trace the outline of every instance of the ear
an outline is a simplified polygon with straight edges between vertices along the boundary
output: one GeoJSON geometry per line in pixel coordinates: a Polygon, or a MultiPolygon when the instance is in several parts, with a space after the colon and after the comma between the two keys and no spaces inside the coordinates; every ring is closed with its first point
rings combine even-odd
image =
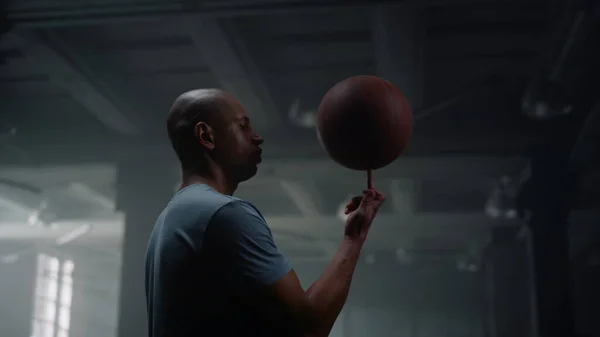
{"type": "Polygon", "coordinates": [[[204,122],[198,122],[194,128],[194,133],[197,140],[202,146],[209,150],[214,150],[215,146],[214,136],[212,128],[204,122]]]}

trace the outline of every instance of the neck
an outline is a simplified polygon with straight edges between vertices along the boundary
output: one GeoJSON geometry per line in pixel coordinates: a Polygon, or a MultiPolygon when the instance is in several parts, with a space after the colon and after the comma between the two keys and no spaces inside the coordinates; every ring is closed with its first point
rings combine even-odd
{"type": "Polygon", "coordinates": [[[196,171],[182,168],[182,184],[180,188],[181,189],[194,184],[205,184],[222,194],[229,195],[233,195],[236,189],[238,184],[230,179],[228,179],[222,169],[212,163],[214,165],[207,165],[207,170],[198,170],[196,171]]]}

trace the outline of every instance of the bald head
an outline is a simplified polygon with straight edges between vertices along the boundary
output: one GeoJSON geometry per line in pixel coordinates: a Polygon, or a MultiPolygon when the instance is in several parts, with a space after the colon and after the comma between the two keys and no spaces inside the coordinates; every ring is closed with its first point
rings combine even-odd
{"type": "Polygon", "coordinates": [[[229,175],[229,179],[238,182],[250,178],[256,171],[256,166],[260,159],[260,146],[263,141],[261,136],[256,134],[250,125],[250,121],[243,106],[235,97],[220,89],[199,89],[186,92],[179,96],[172,105],[167,121],[168,134],[174,149],[182,164],[183,168],[189,171],[202,171],[210,161],[229,175]]]}
{"type": "Polygon", "coordinates": [[[188,91],[184,93],[177,97],[173,104],[171,108],[171,114],[174,110],[178,110],[182,109],[185,110],[191,107],[196,103],[200,104],[214,102],[228,95],[226,92],[220,89],[213,88],[211,89],[197,89],[188,91]]]}
{"type": "Polygon", "coordinates": [[[213,128],[218,128],[222,126],[229,108],[229,102],[232,98],[229,94],[222,90],[218,89],[199,89],[186,92],[180,95],[173,103],[167,119],[167,131],[173,147],[177,155],[184,166],[195,166],[194,161],[197,161],[201,148],[196,138],[194,130],[197,124],[201,122],[205,123],[213,128]]]}
{"type": "Polygon", "coordinates": [[[183,124],[195,120],[207,122],[221,114],[224,107],[229,96],[225,91],[218,89],[199,89],[186,92],[177,97],[171,107],[167,122],[169,132],[178,124],[183,124]]]}

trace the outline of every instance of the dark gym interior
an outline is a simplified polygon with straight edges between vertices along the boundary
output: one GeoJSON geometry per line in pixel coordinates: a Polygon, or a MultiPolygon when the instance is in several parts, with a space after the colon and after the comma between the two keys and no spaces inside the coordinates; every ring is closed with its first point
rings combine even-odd
{"type": "Polygon", "coordinates": [[[600,1],[562,0],[344,0],[78,0],[0,0],[0,337],[147,337],[143,282],[145,245],[157,215],[179,186],[180,169],[165,132],[165,118],[175,97],[195,88],[222,88],[239,98],[265,139],[264,152],[257,176],[241,185],[236,195],[255,204],[264,214],[276,240],[306,287],[322,273],[341,237],[344,223],[340,212],[349,197],[365,189],[364,172],[351,171],[334,163],[320,146],[315,131],[315,117],[320,100],[330,87],[349,76],[368,74],[386,78],[401,88],[413,107],[414,129],[408,150],[392,164],[374,172],[375,185],[389,196],[369,235],[346,304],[333,329],[332,337],[600,337],[600,1]]]}

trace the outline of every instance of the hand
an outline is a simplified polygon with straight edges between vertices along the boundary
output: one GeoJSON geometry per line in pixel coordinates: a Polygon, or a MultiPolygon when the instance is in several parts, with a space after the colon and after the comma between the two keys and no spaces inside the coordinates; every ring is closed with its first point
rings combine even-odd
{"type": "Polygon", "coordinates": [[[375,189],[368,189],[363,192],[363,196],[357,196],[351,199],[346,206],[345,210],[345,214],[349,215],[346,221],[345,230],[345,236],[350,239],[357,240],[361,243],[365,241],[371,225],[380,207],[386,199],[385,195],[375,189]]]}

